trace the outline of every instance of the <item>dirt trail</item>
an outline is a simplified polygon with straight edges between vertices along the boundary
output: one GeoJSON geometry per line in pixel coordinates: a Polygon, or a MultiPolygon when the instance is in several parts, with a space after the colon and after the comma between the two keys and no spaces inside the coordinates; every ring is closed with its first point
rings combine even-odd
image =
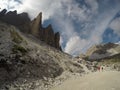
{"type": "Polygon", "coordinates": [[[114,71],[105,71],[103,72],[97,72],[86,75],[81,77],[77,77],[71,78],[70,79],[65,81],[65,82],[60,85],[53,88],[50,90],[120,90],[120,72],[114,71]]]}

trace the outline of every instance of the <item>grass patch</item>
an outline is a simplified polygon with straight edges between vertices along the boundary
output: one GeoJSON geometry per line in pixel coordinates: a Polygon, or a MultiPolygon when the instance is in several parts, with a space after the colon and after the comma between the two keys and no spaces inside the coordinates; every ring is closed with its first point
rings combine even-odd
{"type": "Polygon", "coordinates": [[[16,31],[12,30],[10,30],[11,38],[12,36],[12,41],[19,44],[20,43],[24,40],[23,39],[16,31]]]}
{"type": "Polygon", "coordinates": [[[14,45],[13,49],[11,50],[15,53],[16,53],[20,52],[24,54],[27,53],[27,49],[20,45],[14,45]]]}

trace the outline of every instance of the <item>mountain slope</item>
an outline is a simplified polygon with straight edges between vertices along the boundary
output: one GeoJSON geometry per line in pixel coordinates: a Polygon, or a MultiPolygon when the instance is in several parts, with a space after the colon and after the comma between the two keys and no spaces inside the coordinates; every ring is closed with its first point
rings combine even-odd
{"type": "Polygon", "coordinates": [[[8,24],[6,24],[0,21],[0,90],[19,90],[17,89],[24,90],[34,90],[39,87],[39,90],[44,90],[46,86],[47,89],[49,85],[49,84],[55,82],[55,78],[62,75],[64,72],[75,73],[79,73],[84,72],[83,67],[82,67],[78,64],[72,61],[72,57],[71,56],[60,51],[52,47],[41,41],[32,35],[30,34],[24,34],[21,32],[15,27],[8,24]]]}
{"type": "Polygon", "coordinates": [[[87,50],[89,51],[86,52],[86,57],[87,55],[88,59],[95,60],[100,60],[106,58],[113,57],[115,54],[115,56],[120,54],[120,45],[118,44],[110,43],[106,43],[108,44],[98,45],[94,46],[87,50]]]}

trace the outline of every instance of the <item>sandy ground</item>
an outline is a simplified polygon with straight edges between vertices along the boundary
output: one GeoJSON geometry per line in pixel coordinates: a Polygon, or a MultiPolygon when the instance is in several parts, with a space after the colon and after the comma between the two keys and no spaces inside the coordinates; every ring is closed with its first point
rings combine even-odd
{"type": "Polygon", "coordinates": [[[80,77],[75,77],[71,78],[68,80],[67,80],[60,85],[53,88],[50,90],[120,90],[120,72],[114,71],[105,71],[101,72],[97,72],[93,73],[80,77]]]}

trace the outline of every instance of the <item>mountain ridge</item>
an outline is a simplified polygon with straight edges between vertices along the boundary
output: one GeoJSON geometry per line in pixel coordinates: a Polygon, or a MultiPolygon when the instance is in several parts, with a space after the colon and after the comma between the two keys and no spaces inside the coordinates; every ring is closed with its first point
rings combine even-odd
{"type": "Polygon", "coordinates": [[[8,13],[6,9],[3,9],[0,13],[0,20],[7,23],[15,26],[19,28],[22,32],[26,33],[31,34],[39,39],[43,41],[49,45],[50,45],[58,49],[58,50],[62,50],[62,49],[59,43],[60,41],[60,33],[58,32],[54,33],[51,23],[50,25],[47,26],[49,27],[43,28],[42,25],[42,12],[40,12],[38,16],[33,20],[31,21],[27,13],[25,12],[19,14],[18,15],[16,10],[14,11],[9,11],[8,13]]]}
{"type": "Polygon", "coordinates": [[[115,43],[105,43],[107,44],[103,44],[95,45],[93,46],[88,49],[85,55],[82,55],[83,58],[87,58],[89,60],[94,60],[92,61],[96,60],[100,60],[101,61],[103,59],[111,58],[116,56],[120,54],[120,45],[115,43]]]}

